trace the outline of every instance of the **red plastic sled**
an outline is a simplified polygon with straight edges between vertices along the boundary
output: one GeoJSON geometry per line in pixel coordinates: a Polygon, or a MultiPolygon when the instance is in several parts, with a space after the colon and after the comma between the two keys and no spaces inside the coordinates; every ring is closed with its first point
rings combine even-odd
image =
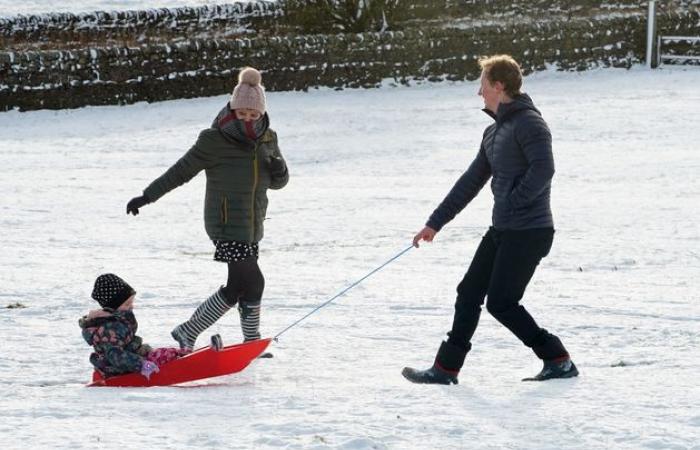
{"type": "Polygon", "coordinates": [[[271,337],[259,340],[228,346],[216,351],[210,347],[201,348],[190,354],[167,363],[162,366],[159,372],[152,374],[149,380],[139,373],[133,373],[104,378],[96,371],[93,374],[93,380],[87,387],[107,386],[114,387],[137,387],[166,386],[208,378],[232,374],[243,370],[268,347],[271,341],[271,337]]]}

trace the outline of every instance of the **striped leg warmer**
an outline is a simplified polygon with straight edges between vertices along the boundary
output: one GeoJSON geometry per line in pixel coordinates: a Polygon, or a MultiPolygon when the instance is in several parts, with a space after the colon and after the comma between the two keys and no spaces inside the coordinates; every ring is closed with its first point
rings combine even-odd
{"type": "Polygon", "coordinates": [[[185,350],[191,351],[195,344],[197,337],[206,329],[212,325],[232,307],[228,306],[222,287],[217,292],[212,295],[197,308],[189,320],[177,326],[171,333],[172,337],[179,343],[181,348],[185,350]]]}
{"type": "Polygon", "coordinates": [[[261,304],[260,300],[256,301],[249,301],[242,299],[239,302],[238,311],[239,311],[244,342],[260,339],[261,336],[259,331],[260,319],[260,308],[261,304]]]}

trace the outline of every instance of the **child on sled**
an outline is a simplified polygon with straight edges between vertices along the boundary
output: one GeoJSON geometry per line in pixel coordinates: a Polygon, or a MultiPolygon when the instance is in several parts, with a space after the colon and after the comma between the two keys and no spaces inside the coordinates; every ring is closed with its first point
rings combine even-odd
{"type": "Polygon", "coordinates": [[[90,362],[103,377],[107,377],[129,373],[140,373],[148,379],[154,373],[158,372],[160,366],[187,353],[185,351],[174,348],[153,348],[143,342],[141,337],[136,335],[138,325],[133,312],[133,305],[136,292],[132,287],[119,277],[113,274],[102,274],[95,281],[92,297],[102,308],[91,311],[79,320],[83,338],[94,350],[90,357],[90,362]]]}

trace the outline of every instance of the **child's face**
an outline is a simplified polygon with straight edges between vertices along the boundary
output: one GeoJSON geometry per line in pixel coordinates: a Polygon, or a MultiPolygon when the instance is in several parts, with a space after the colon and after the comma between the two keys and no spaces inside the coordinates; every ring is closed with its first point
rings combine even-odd
{"type": "Polygon", "coordinates": [[[130,297],[116,309],[119,311],[128,311],[132,309],[133,309],[133,305],[135,297],[135,294],[130,297]]]}

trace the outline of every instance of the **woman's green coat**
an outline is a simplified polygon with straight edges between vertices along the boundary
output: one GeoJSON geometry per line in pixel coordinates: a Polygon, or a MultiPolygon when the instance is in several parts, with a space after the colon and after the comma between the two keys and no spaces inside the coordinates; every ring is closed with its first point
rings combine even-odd
{"type": "Polygon", "coordinates": [[[144,194],[153,203],[168,192],[189,181],[203,169],[206,174],[206,193],[204,207],[204,219],[206,232],[212,240],[221,240],[245,242],[259,242],[263,236],[263,224],[268,203],[267,189],[280,189],[288,183],[288,171],[274,176],[270,173],[269,166],[271,157],[282,157],[278,146],[276,133],[269,128],[254,146],[246,146],[223,135],[218,129],[211,128],[202,131],[193,147],[160,177],[154,181],[144,190],[144,194]]]}

